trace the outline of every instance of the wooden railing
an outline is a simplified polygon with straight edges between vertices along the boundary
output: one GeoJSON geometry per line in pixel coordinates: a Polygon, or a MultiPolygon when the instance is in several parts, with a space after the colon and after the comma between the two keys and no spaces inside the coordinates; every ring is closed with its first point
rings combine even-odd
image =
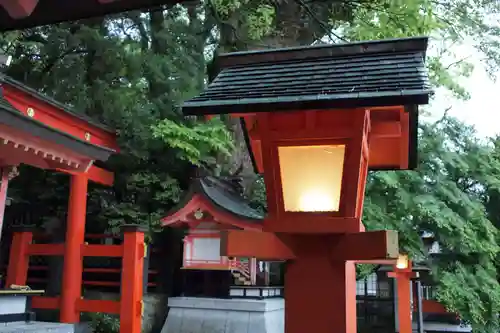
{"type": "MultiPolygon", "coordinates": [[[[108,275],[112,281],[102,280],[88,280],[84,279],[82,282],[83,285],[89,287],[95,286],[96,287],[120,287],[120,281],[121,268],[93,268],[84,268],[82,273],[96,273],[100,275],[108,275]]],[[[49,266],[40,265],[36,266],[30,266],[29,268],[27,281],[28,285],[38,287],[45,287],[48,282],[49,278],[48,276],[42,277],[33,277],[31,272],[46,272],[49,270],[49,266]]],[[[149,280],[154,279],[154,275],[158,274],[158,270],[150,269],[148,271],[149,277],[147,287],[156,287],[158,283],[154,282],[150,282],[149,280]]]]}
{"type": "Polygon", "coordinates": [[[232,270],[236,270],[240,272],[245,278],[250,279],[251,277],[251,273],[250,260],[246,261],[242,261],[239,257],[234,259],[229,259],[231,271],[232,270]]]}
{"type": "MultiPolygon", "coordinates": [[[[97,257],[89,257],[84,259],[83,278],[82,284],[87,290],[91,290],[113,292],[120,292],[121,278],[121,260],[112,260],[117,258],[97,257]]],[[[50,278],[49,271],[48,255],[52,254],[47,252],[49,248],[45,243],[50,236],[42,233],[34,233],[33,242],[31,249],[32,254],[28,271],[27,284],[33,288],[47,290],[50,278]]],[[[115,244],[121,243],[116,236],[105,234],[86,234],[85,237],[86,244],[91,244],[96,246],[103,245],[106,239],[112,239],[115,244]]],[[[154,267],[149,267],[147,284],[148,292],[155,292],[157,285],[159,270],[154,267]]],[[[157,248],[150,248],[150,265],[152,262],[151,257],[156,256],[161,254],[157,248]]],[[[62,252],[63,243],[59,244],[50,244],[50,251],[58,250],[60,244],[62,252]]],[[[6,277],[6,262],[1,266],[2,275],[6,277]]]]}

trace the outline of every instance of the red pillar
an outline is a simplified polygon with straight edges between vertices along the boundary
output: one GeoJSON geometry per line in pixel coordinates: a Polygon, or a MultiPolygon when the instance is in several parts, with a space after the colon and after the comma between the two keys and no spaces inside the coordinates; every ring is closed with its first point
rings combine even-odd
{"type": "Polygon", "coordinates": [[[399,333],[412,333],[411,307],[411,288],[410,279],[407,274],[399,274],[396,280],[397,286],[398,313],[399,333]]]}
{"type": "Polygon", "coordinates": [[[123,227],[124,237],[123,247],[124,251],[122,261],[121,286],[120,311],[120,333],[140,333],[142,324],[142,306],[144,273],[143,271],[145,251],[144,235],[145,229],[139,226],[133,225],[127,225],[123,227]]]}
{"type": "Polygon", "coordinates": [[[6,281],[5,287],[9,287],[12,285],[26,285],[29,265],[29,259],[28,250],[33,238],[33,234],[28,227],[16,227],[14,232],[10,250],[6,281]]]}
{"type": "Polygon", "coordinates": [[[86,213],[88,180],[87,175],[83,174],[71,175],[66,236],[65,244],[63,276],[60,309],[60,321],[66,323],[78,323],[81,315],[76,306],[77,300],[81,298],[82,272],[83,259],[81,251],[84,240],[86,213]]]}
{"type": "Polygon", "coordinates": [[[302,333],[306,332],[323,333],[356,333],[356,290],[355,267],[354,262],[338,261],[332,261],[328,255],[328,246],[318,246],[310,252],[307,246],[300,247],[300,253],[295,260],[287,261],[285,276],[285,333],[302,333]]]}
{"type": "Polygon", "coordinates": [[[411,284],[411,280],[415,275],[412,271],[412,266],[410,262],[407,268],[403,269],[399,269],[396,267],[394,267],[394,272],[389,272],[389,277],[395,278],[395,280],[397,291],[398,326],[399,328],[398,333],[412,333],[412,319],[411,296],[412,291],[411,284]]]}

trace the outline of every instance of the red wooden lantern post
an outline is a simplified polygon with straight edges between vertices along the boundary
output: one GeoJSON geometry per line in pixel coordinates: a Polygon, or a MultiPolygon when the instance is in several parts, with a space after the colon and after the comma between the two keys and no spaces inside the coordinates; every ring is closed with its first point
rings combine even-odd
{"type": "Polygon", "coordinates": [[[235,257],[253,256],[264,260],[288,259],[285,276],[285,333],[356,332],[356,285],[354,261],[396,259],[399,254],[397,233],[392,231],[365,232],[361,218],[368,169],[410,169],[415,163],[415,153],[417,105],[427,103],[429,92],[424,64],[427,38],[406,39],[228,54],[219,59],[221,71],[204,93],[184,104],[185,114],[203,114],[230,113],[241,118],[248,135],[247,140],[257,171],[263,173],[267,191],[268,211],[263,223],[263,231],[228,231],[221,241],[221,253],[235,257]]]}
{"type": "Polygon", "coordinates": [[[412,264],[405,255],[400,255],[395,264],[392,272],[388,272],[388,276],[394,278],[395,280],[397,291],[398,321],[399,333],[410,333],[413,331],[412,324],[412,309],[411,300],[412,288],[411,279],[417,277],[417,274],[413,270],[412,264]]]}

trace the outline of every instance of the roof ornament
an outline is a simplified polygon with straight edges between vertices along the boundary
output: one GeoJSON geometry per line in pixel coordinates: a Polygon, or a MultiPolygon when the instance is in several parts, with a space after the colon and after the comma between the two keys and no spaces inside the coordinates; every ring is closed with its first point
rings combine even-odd
{"type": "Polygon", "coordinates": [[[202,210],[201,209],[197,209],[199,210],[195,211],[194,216],[196,220],[201,220],[204,216],[204,214],[202,210]]]}

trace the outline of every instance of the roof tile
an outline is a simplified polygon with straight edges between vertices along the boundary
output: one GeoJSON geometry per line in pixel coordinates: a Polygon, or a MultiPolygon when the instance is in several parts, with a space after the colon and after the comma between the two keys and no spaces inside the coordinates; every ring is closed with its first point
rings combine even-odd
{"type": "Polygon", "coordinates": [[[253,52],[224,55],[221,63],[226,64],[204,92],[183,104],[184,114],[237,113],[246,112],[303,109],[308,108],[325,108],[371,106],[411,105],[426,104],[431,90],[425,66],[425,54],[427,46],[427,38],[416,38],[369,42],[361,47],[359,43],[332,45],[328,47],[308,47],[260,52],[253,52]],[[284,55],[287,51],[291,56],[284,55]]]}

